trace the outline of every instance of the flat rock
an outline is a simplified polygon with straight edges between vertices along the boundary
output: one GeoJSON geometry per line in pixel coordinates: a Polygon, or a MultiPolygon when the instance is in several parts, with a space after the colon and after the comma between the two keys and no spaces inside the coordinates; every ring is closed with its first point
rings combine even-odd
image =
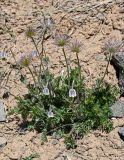
{"type": "Polygon", "coordinates": [[[118,134],[119,133],[121,139],[124,140],[124,126],[119,130],[118,134]]]}
{"type": "Polygon", "coordinates": [[[52,145],[56,145],[60,142],[59,141],[55,139],[53,140],[52,141],[52,145]]]}
{"type": "Polygon", "coordinates": [[[4,103],[0,100],[0,122],[2,122],[6,121],[6,118],[5,107],[4,103]]]}
{"type": "Polygon", "coordinates": [[[124,117],[124,100],[120,100],[118,101],[114,104],[111,106],[112,116],[113,117],[119,118],[124,117]]]}
{"type": "Polygon", "coordinates": [[[7,141],[4,137],[0,137],[0,148],[4,147],[5,145],[6,147],[7,141]]]}
{"type": "Polygon", "coordinates": [[[122,96],[124,95],[124,77],[123,79],[124,75],[124,52],[120,52],[116,54],[112,56],[112,57],[111,61],[116,71],[116,73],[118,80],[119,85],[121,93],[121,97],[122,96]]]}

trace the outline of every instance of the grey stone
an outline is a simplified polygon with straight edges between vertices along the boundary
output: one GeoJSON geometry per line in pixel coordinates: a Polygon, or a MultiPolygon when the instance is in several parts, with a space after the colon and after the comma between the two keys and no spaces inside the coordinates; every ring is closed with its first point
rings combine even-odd
{"type": "Polygon", "coordinates": [[[119,86],[121,91],[121,96],[123,96],[124,94],[124,52],[120,52],[118,53],[113,56],[112,55],[112,60],[111,61],[116,71],[117,76],[119,81],[117,82],[119,82],[119,86]]]}
{"type": "Polygon", "coordinates": [[[6,118],[5,107],[4,103],[0,100],[0,122],[2,122],[6,121],[6,118]]]}
{"type": "Polygon", "coordinates": [[[122,8],[121,8],[119,12],[122,13],[124,13],[124,7],[122,8]]]}
{"type": "Polygon", "coordinates": [[[105,16],[101,13],[98,13],[97,18],[102,21],[106,20],[105,19],[105,16]]]}
{"type": "Polygon", "coordinates": [[[122,140],[124,140],[124,126],[121,128],[120,128],[119,132],[118,132],[122,140]]]}
{"type": "Polygon", "coordinates": [[[105,56],[103,55],[97,55],[95,58],[96,61],[105,61],[105,56]]]}
{"type": "Polygon", "coordinates": [[[7,141],[4,137],[0,137],[0,148],[5,147],[7,143],[7,141]]]}
{"type": "Polygon", "coordinates": [[[59,141],[55,139],[53,140],[52,141],[52,145],[57,145],[59,141]]]}
{"type": "Polygon", "coordinates": [[[116,102],[116,103],[111,106],[112,116],[113,117],[118,117],[119,118],[124,117],[124,101],[119,100],[119,101],[116,102]]]}

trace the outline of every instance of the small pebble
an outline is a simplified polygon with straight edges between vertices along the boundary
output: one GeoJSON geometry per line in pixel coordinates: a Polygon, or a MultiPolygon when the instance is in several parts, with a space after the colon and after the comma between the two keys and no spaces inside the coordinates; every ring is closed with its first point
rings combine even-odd
{"type": "Polygon", "coordinates": [[[0,137],[0,148],[5,147],[7,143],[7,141],[4,137],[0,137]]]}

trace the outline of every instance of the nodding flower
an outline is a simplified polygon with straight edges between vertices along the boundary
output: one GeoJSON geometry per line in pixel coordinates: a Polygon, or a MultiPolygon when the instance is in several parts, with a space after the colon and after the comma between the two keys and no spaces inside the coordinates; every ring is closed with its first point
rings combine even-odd
{"type": "Polygon", "coordinates": [[[53,110],[49,110],[47,114],[48,116],[48,118],[53,118],[54,116],[53,112],[51,111],[53,110]]]}
{"type": "Polygon", "coordinates": [[[47,19],[47,24],[46,22],[47,26],[47,27],[51,28],[55,23],[52,17],[50,15],[47,19]]]}
{"type": "Polygon", "coordinates": [[[30,65],[32,60],[32,56],[29,54],[24,54],[26,55],[22,55],[19,61],[19,63],[20,65],[25,67],[29,67],[29,65],[30,65]]]}
{"type": "Polygon", "coordinates": [[[71,88],[69,91],[69,97],[73,97],[73,98],[77,96],[76,91],[75,89],[71,88]]]}
{"type": "Polygon", "coordinates": [[[51,108],[49,108],[49,110],[47,114],[48,116],[48,118],[53,118],[54,116],[54,114],[51,108]]]}
{"type": "Polygon", "coordinates": [[[56,45],[60,46],[58,47],[63,47],[63,46],[67,45],[67,44],[69,40],[69,36],[65,34],[57,34],[55,37],[55,41],[56,45]]]}
{"type": "Polygon", "coordinates": [[[38,56],[38,52],[35,50],[34,49],[31,53],[32,57],[37,57],[38,56]]]}
{"type": "Polygon", "coordinates": [[[70,46],[70,50],[73,52],[78,53],[81,51],[81,46],[82,46],[81,42],[80,42],[76,40],[72,42],[70,46]]]}
{"type": "Polygon", "coordinates": [[[73,98],[77,96],[76,90],[73,88],[74,84],[74,80],[73,80],[71,89],[69,89],[69,97],[73,97],[73,98]]]}
{"type": "Polygon", "coordinates": [[[61,77],[65,76],[64,75],[64,72],[66,71],[62,70],[61,73],[61,77]]]}
{"type": "Polygon", "coordinates": [[[109,39],[111,40],[108,40],[105,44],[103,48],[103,50],[109,52],[110,53],[114,53],[119,52],[123,44],[121,43],[123,42],[113,39],[109,39]]]}
{"type": "Polygon", "coordinates": [[[0,57],[1,59],[6,58],[7,58],[8,54],[8,53],[0,51],[0,57]]]}
{"type": "Polygon", "coordinates": [[[46,95],[50,95],[50,92],[47,86],[44,86],[43,90],[43,94],[46,95]]]}

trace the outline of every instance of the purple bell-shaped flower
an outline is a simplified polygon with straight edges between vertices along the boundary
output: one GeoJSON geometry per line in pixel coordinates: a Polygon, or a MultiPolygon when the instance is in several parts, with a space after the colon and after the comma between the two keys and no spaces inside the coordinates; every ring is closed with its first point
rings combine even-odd
{"type": "Polygon", "coordinates": [[[75,89],[71,88],[69,91],[69,97],[73,97],[73,98],[77,96],[76,91],[75,89]]]}
{"type": "Polygon", "coordinates": [[[54,116],[54,114],[51,109],[49,110],[47,116],[48,114],[48,118],[53,118],[54,116]]]}
{"type": "Polygon", "coordinates": [[[48,87],[45,86],[43,89],[43,94],[45,95],[49,95],[50,93],[48,87]]]}

